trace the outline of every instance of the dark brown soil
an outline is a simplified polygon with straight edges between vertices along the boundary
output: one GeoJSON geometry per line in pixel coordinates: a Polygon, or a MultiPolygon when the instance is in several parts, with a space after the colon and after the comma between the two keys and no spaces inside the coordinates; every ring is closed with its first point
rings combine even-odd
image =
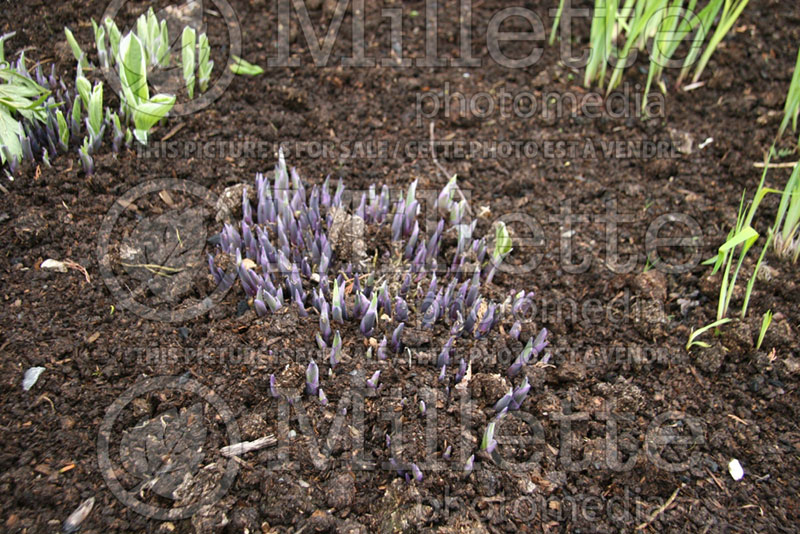
{"type": "MultiPolygon", "coordinates": [[[[0,196],[1,287],[0,518],[5,532],[53,532],[83,500],[94,496],[97,504],[82,526],[84,532],[316,532],[554,532],[627,532],[652,519],[644,531],[790,532],[800,519],[800,450],[797,330],[800,326],[797,266],[767,254],[769,276],[757,282],[746,320],[705,336],[711,348],[685,350],[688,333],[714,320],[720,279],[700,264],[683,273],[663,273],[662,264],[644,274],[647,229],[664,214],[677,213],[696,223],[703,237],[687,255],[664,255],[665,265],[712,257],[733,223],[743,190],[754,191],[762,172],[757,167],[777,130],[800,36],[800,19],[793,2],[752,0],[702,76],[706,86],[688,93],[670,88],[662,118],[565,115],[559,118],[436,116],[438,159],[471,197],[473,211],[486,205],[492,214],[479,221],[480,236],[500,214],[517,213],[539,222],[544,246],[516,249],[510,262],[521,264],[538,254],[537,268],[524,274],[500,273],[494,281],[496,296],[517,288],[535,291],[538,313],[525,327],[522,339],[548,327],[553,366],[530,370],[531,393],[519,416],[505,418],[500,428],[499,459],[478,455],[472,475],[462,476],[465,458],[477,450],[494,402],[505,392],[494,377],[523,346],[498,333],[468,349],[475,360],[468,404],[436,387],[436,370],[423,356],[436,357],[444,334],[418,339],[417,359],[366,360],[363,337],[350,327],[342,332],[349,358],[332,378],[322,377],[329,406],[304,398],[301,411],[270,397],[269,376],[274,373],[281,387],[300,388],[317,327],[316,317],[298,318],[293,311],[257,320],[238,286],[208,313],[178,323],[145,319],[125,308],[104,282],[96,251],[104,219],[116,201],[135,186],[157,179],[190,180],[216,193],[274,167],[278,142],[303,178],[318,184],[329,174],[343,178],[349,190],[385,183],[398,190],[419,178],[419,189],[439,190],[446,182],[428,152],[314,156],[315,143],[353,147],[354,142],[425,143],[430,140],[429,119],[416,123],[417,95],[429,91],[491,92],[582,93],[582,73],[559,64],[557,47],[545,47],[542,59],[529,69],[507,69],[487,59],[486,20],[507,5],[499,0],[473,1],[474,53],[485,60],[481,68],[347,68],[338,59],[351,53],[351,16],[346,15],[328,67],[315,67],[299,28],[292,29],[300,67],[272,68],[255,78],[236,77],[221,97],[205,111],[173,120],[153,134],[156,142],[169,133],[184,157],[102,152],[94,177],[86,178],[74,152],[55,158],[51,169],[26,165],[0,196]],[[163,522],[139,514],[112,494],[98,462],[98,439],[106,412],[125,391],[146,378],[170,375],[207,385],[232,411],[242,441],[275,434],[279,445],[244,455],[226,497],[193,518],[163,522]],[[652,144],[668,148],[658,155],[540,153],[533,157],[458,154],[450,142],[537,141],[652,144]],[[402,420],[406,446],[402,458],[423,465],[424,481],[408,483],[383,465],[390,458],[384,440],[394,420],[402,420]],[[610,269],[605,217],[610,202],[624,218],[619,224],[620,261],[636,253],[637,264],[622,274],[610,269]],[[204,157],[188,147],[211,141],[221,143],[261,142],[270,148],[251,154],[204,157]],[[352,397],[351,370],[363,378],[379,368],[384,389],[361,401],[352,397]],[[584,219],[573,223],[571,257],[561,247],[565,206],[584,219]],[[43,259],[73,260],[87,270],[59,273],[39,268],[43,259]],[[363,406],[363,426],[348,417],[340,428],[336,416],[346,404],[363,406]],[[760,351],[754,348],[764,310],[776,315],[760,351]],[[46,369],[30,392],[21,390],[22,375],[33,365],[46,369]],[[735,482],[727,472],[733,457],[742,463],[746,477],[735,482]],[[426,451],[426,428],[434,411],[434,451],[426,451]],[[428,389],[438,390],[438,398],[427,397],[427,419],[416,408],[428,389]],[[610,432],[618,433],[614,452],[604,444],[610,432]],[[454,445],[451,461],[440,458],[448,443],[454,445]],[[509,465],[539,455],[526,469],[509,465]],[[311,452],[317,445],[330,456],[321,459],[311,452]]],[[[73,79],[74,65],[61,43],[66,24],[84,44],[91,41],[89,18],[103,15],[105,1],[3,3],[0,32],[18,31],[6,45],[7,58],[24,48],[28,58],[54,62],[64,78],[73,79]]],[[[276,2],[231,0],[243,33],[243,57],[264,66],[276,53],[276,2]]],[[[120,431],[191,403],[188,394],[163,390],[148,393],[123,410],[113,429],[120,431]]],[[[408,58],[424,56],[425,3],[386,3],[403,11],[403,49],[408,58]]],[[[368,4],[365,31],[369,57],[388,58],[390,19],[368,4]]],[[[443,57],[458,58],[458,2],[439,6],[438,45],[443,57]]],[[[168,209],[155,192],[140,198],[121,218],[124,233],[134,228],[139,216],[168,209]]],[[[204,413],[207,456],[231,442],[219,413],[204,413]]],[[[754,220],[759,232],[771,225],[778,202],[769,196],[754,220]]],[[[318,34],[336,2],[309,11],[318,34]]],[[[789,169],[771,169],[767,185],[782,189],[789,169]]],[[[139,497],[152,506],[171,506],[154,488],[139,497]]],[[[551,2],[529,2],[547,26],[551,2]]],[[[204,274],[188,298],[203,298],[210,289],[204,274]]],[[[660,236],[686,233],[685,223],[667,225],[660,236]]],[[[642,85],[647,77],[634,67],[626,81],[642,85]]],[[[213,233],[221,228],[208,209],[204,225],[213,233]]],[[[522,224],[512,224],[516,239],[531,236],[522,224]]],[[[527,43],[505,49],[508,55],[525,55],[527,43]]],[[[173,192],[172,203],[181,209],[189,196],[173,192]]],[[[737,315],[743,295],[737,292],[730,310],[737,315]]],[[[579,20],[577,35],[588,36],[588,22],[579,20]]],[[[745,262],[745,282],[754,265],[752,257],[745,262]]],[[[117,465],[124,486],[132,483],[117,465]]]]}

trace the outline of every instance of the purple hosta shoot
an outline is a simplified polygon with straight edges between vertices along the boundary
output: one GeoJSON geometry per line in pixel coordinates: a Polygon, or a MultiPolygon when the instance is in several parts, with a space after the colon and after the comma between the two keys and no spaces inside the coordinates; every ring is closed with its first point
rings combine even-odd
{"type": "Polygon", "coordinates": [[[401,337],[404,330],[405,325],[401,322],[395,329],[392,334],[391,340],[393,351],[398,354],[401,350],[401,337]]]}
{"type": "Polygon", "coordinates": [[[451,224],[456,225],[460,224],[464,217],[466,213],[466,207],[467,209],[466,200],[461,199],[461,201],[453,203],[449,216],[451,224]]]}
{"type": "Polygon", "coordinates": [[[487,246],[486,243],[486,238],[482,237],[478,242],[476,249],[476,255],[477,261],[479,265],[483,263],[486,255],[487,246]]]}
{"type": "Polygon", "coordinates": [[[467,334],[471,333],[475,330],[475,326],[477,322],[477,315],[480,304],[482,299],[479,297],[474,304],[470,310],[464,323],[464,329],[467,334]]]}
{"type": "Polygon", "coordinates": [[[326,301],[322,300],[321,305],[321,309],[319,322],[320,326],[320,332],[323,338],[327,342],[330,338],[332,334],[330,325],[328,309],[329,307],[326,301]]]}
{"type": "Polygon", "coordinates": [[[375,326],[377,323],[377,299],[378,295],[374,292],[370,303],[364,315],[360,324],[360,330],[365,336],[369,337],[374,330],[375,326]]]}
{"type": "Polygon", "coordinates": [[[513,399],[513,389],[509,389],[508,393],[507,393],[499,400],[497,402],[494,406],[494,410],[498,413],[507,408],[511,403],[513,399]]]}
{"type": "Polygon", "coordinates": [[[471,306],[478,300],[480,287],[480,272],[476,270],[475,274],[474,274],[470,284],[464,301],[466,306],[471,306]]]}
{"type": "Polygon", "coordinates": [[[263,288],[259,288],[256,296],[254,299],[254,307],[259,318],[260,317],[264,317],[267,313],[267,307],[264,301],[264,293],[263,288]]]}
{"type": "Polygon", "coordinates": [[[440,300],[437,296],[430,304],[424,312],[421,324],[423,328],[432,328],[439,316],[440,307],[439,300],[440,300]]]}
{"type": "Polygon", "coordinates": [[[367,278],[364,289],[364,294],[371,299],[374,288],[374,273],[370,272],[367,276],[367,278]]]}
{"type": "Polygon", "coordinates": [[[430,262],[439,252],[439,247],[441,239],[444,229],[444,220],[441,218],[434,233],[429,240],[427,246],[426,258],[426,262],[430,262]]]}
{"type": "Polygon", "coordinates": [[[426,412],[426,405],[424,401],[425,400],[420,400],[419,403],[418,407],[419,407],[420,414],[424,415],[426,412]]]}
{"type": "Polygon", "coordinates": [[[417,180],[415,180],[409,187],[405,200],[404,231],[404,235],[407,236],[412,229],[412,223],[415,222],[417,214],[419,209],[419,205],[415,198],[417,180]]]}
{"type": "Polygon", "coordinates": [[[453,196],[456,186],[456,175],[454,175],[448,182],[439,194],[436,203],[437,208],[442,217],[446,217],[450,212],[454,203],[453,196]]]}
{"type": "Polygon", "coordinates": [[[387,433],[385,436],[386,440],[385,438],[386,447],[389,448],[391,447],[391,438],[389,434],[387,433]]]}
{"type": "Polygon", "coordinates": [[[533,343],[533,354],[537,355],[550,343],[546,339],[548,332],[546,328],[543,328],[537,336],[533,343]]]}
{"type": "Polygon", "coordinates": [[[405,247],[404,256],[405,260],[410,260],[414,257],[414,253],[419,235],[419,225],[417,221],[414,221],[413,229],[405,247]]]}
{"type": "Polygon", "coordinates": [[[357,293],[355,297],[354,313],[355,317],[359,318],[363,318],[368,310],[370,305],[370,300],[361,292],[357,293]]]}
{"type": "Polygon", "coordinates": [[[474,464],[475,456],[473,453],[468,459],[465,465],[464,470],[464,476],[466,477],[470,475],[474,469],[474,464]]]}
{"type": "Polygon", "coordinates": [[[243,190],[242,201],[243,221],[249,225],[253,225],[252,210],[251,205],[249,201],[247,191],[247,187],[244,187],[243,190]]]}
{"type": "Polygon", "coordinates": [[[320,387],[318,395],[319,399],[319,400],[322,406],[327,406],[328,402],[328,401],[327,397],[324,392],[320,387]]]}
{"type": "Polygon", "coordinates": [[[412,279],[411,273],[407,273],[404,278],[398,293],[401,298],[406,298],[411,285],[412,279]]]}
{"type": "Polygon", "coordinates": [[[421,482],[423,479],[423,474],[419,467],[415,463],[411,463],[410,467],[414,478],[417,482],[421,482]]]}
{"type": "Polygon", "coordinates": [[[394,317],[395,320],[402,323],[408,320],[408,306],[405,300],[399,296],[395,298],[394,317]]]}
{"type": "Polygon", "coordinates": [[[370,345],[367,350],[365,355],[366,359],[371,359],[372,357],[373,349],[370,345]]]}
{"type": "Polygon", "coordinates": [[[482,441],[480,446],[481,450],[491,454],[497,446],[497,442],[494,438],[494,434],[496,422],[492,420],[487,426],[483,435],[482,441]]]}
{"type": "Polygon", "coordinates": [[[337,330],[334,335],[330,357],[330,362],[331,368],[335,368],[338,363],[339,357],[341,353],[342,342],[340,334],[338,330],[337,330]]]}
{"type": "Polygon", "coordinates": [[[412,273],[420,273],[417,279],[421,278],[423,272],[424,272],[423,268],[425,264],[426,250],[426,246],[424,242],[422,242],[417,249],[417,251],[412,261],[411,270],[412,273]]]}
{"type": "Polygon", "coordinates": [[[265,301],[270,310],[274,313],[282,307],[281,296],[282,294],[279,290],[275,293],[280,297],[276,299],[272,294],[267,291],[262,294],[265,301]]]}
{"type": "Polygon", "coordinates": [[[442,455],[442,458],[446,460],[450,460],[452,452],[452,446],[448,445],[442,455]]]}
{"type": "MultiPolygon", "coordinates": [[[[93,159],[90,154],[90,150],[88,138],[84,138],[84,143],[78,150],[79,157],[85,174],[89,176],[93,175],[94,171],[94,164],[93,159]]],[[[14,174],[14,169],[11,165],[12,161],[16,163],[16,156],[9,161],[9,166],[12,170],[11,173],[14,174]]]]}
{"type": "Polygon", "coordinates": [[[443,365],[440,370],[439,376],[438,377],[438,381],[443,383],[446,379],[446,372],[447,366],[443,365]]]}
{"type": "Polygon", "coordinates": [[[382,309],[386,315],[391,316],[392,311],[391,302],[391,297],[388,290],[386,282],[385,281],[379,291],[378,302],[380,309],[382,309]]]}
{"type": "Polygon", "coordinates": [[[462,358],[459,365],[459,369],[456,375],[455,382],[458,383],[463,379],[466,374],[467,369],[467,365],[466,361],[462,358]]]}
{"type": "Polygon", "coordinates": [[[379,370],[373,374],[371,378],[366,381],[367,386],[372,389],[377,389],[379,384],[380,375],[381,371],[379,370]]]}
{"type": "Polygon", "coordinates": [[[319,384],[319,370],[317,365],[313,359],[312,359],[309,364],[306,371],[306,390],[309,395],[314,396],[318,396],[319,384]]]}
{"type": "Polygon", "coordinates": [[[317,345],[320,350],[326,350],[327,348],[327,344],[323,338],[320,332],[317,332],[315,338],[317,345]]]}
{"type": "MultiPolygon", "coordinates": [[[[362,193],[359,205],[355,211],[355,216],[359,217],[364,220],[367,221],[366,210],[366,194],[362,193]]],[[[374,185],[370,186],[374,188],[374,185]]]]}
{"type": "Polygon", "coordinates": [[[515,321],[510,330],[509,331],[509,336],[514,339],[518,340],[521,333],[521,324],[519,321],[515,321]]]}
{"type": "Polygon", "coordinates": [[[335,280],[334,283],[332,299],[332,314],[333,320],[339,323],[344,323],[344,311],[345,307],[344,300],[344,292],[340,290],[338,280],[335,280]]]}
{"type": "Polygon", "coordinates": [[[519,410],[527,395],[530,390],[530,385],[526,376],[525,378],[520,386],[514,390],[511,402],[510,401],[509,409],[513,411],[519,410]]]}
{"type": "Polygon", "coordinates": [[[489,306],[482,319],[481,319],[475,332],[475,338],[480,338],[488,334],[494,323],[495,315],[495,311],[496,305],[493,303],[489,305],[489,306]]]}
{"type": "Polygon", "coordinates": [[[443,347],[437,358],[437,367],[440,368],[444,366],[449,364],[450,360],[450,356],[455,337],[450,337],[443,347]]]}
{"type": "Polygon", "coordinates": [[[342,179],[340,178],[337,184],[337,188],[334,194],[331,204],[334,207],[341,207],[342,203],[342,196],[345,188],[344,187],[342,179]]]}
{"type": "Polygon", "coordinates": [[[460,311],[456,311],[456,318],[453,322],[451,326],[450,332],[451,336],[458,336],[462,335],[465,326],[463,318],[460,311]]]}
{"type": "Polygon", "coordinates": [[[308,313],[305,308],[305,305],[303,301],[303,296],[300,290],[296,290],[293,297],[294,302],[298,308],[298,315],[301,317],[307,317],[308,313]]]}
{"type": "Polygon", "coordinates": [[[380,360],[386,360],[388,356],[387,349],[387,339],[384,335],[378,346],[377,351],[377,358],[380,360]]]}
{"type": "Polygon", "coordinates": [[[239,263],[238,268],[239,276],[246,294],[250,297],[254,297],[257,295],[261,280],[259,276],[252,270],[244,265],[244,263],[239,263]]]}
{"type": "Polygon", "coordinates": [[[513,377],[520,372],[523,366],[527,364],[530,360],[533,349],[533,338],[530,338],[523,350],[508,369],[508,376],[513,377]]]}
{"type": "Polygon", "coordinates": [[[526,345],[522,352],[517,358],[508,371],[509,376],[515,376],[521,369],[525,365],[529,362],[532,357],[537,355],[549,344],[546,340],[547,332],[546,328],[543,328],[535,339],[531,338],[526,345]]]}
{"type": "Polygon", "coordinates": [[[405,208],[405,201],[401,199],[396,206],[396,211],[391,225],[392,241],[397,242],[401,241],[403,236],[405,208]]]}
{"type": "Polygon", "coordinates": [[[277,390],[276,383],[276,379],[273,373],[270,376],[269,383],[270,393],[273,398],[278,398],[280,395],[277,390]]]}

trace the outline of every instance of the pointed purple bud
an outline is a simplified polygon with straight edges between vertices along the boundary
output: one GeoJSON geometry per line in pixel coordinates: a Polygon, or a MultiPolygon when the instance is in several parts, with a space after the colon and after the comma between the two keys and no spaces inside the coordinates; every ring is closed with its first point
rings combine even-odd
{"type": "Polygon", "coordinates": [[[243,221],[249,225],[253,225],[252,212],[252,208],[249,201],[247,193],[247,189],[245,186],[243,189],[242,201],[243,221]]]}
{"type": "Polygon", "coordinates": [[[450,360],[450,356],[453,344],[455,337],[450,337],[443,347],[437,359],[437,367],[441,368],[442,367],[449,364],[450,360]]]}
{"type": "Polygon", "coordinates": [[[396,211],[391,225],[392,241],[397,242],[401,240],[403,236],[405,203],[402,199],[396,204],[396,211]]]}
{"type": "Polygon", "coordinates": [[[512,326],[509,332],[509,336],[514,339],[518,340],[521,333],[521,323],[517,320],[512,326]]]}
{"type": "Polygon", "coordinates": [[[320,332],[317,332],[315,338],[317,345],[320,350],[324,350],[327,349],[327,344],[323,338],[320,332]]]}
{"type": "Polygon", "coordinates": [[[377,349],[377,358],[380,360],[386,360],[388,356],[387,349],[387,339],[384,335],[377,349]]]}
{"type": "Polygon", "coordinates": [[[277,398],[281,395],[277,392],[276,381],[274,374],[270,375],[269,383],[270,393],[273,398],[277,398]]]}
{"type": "Polygon", "coordinates": [[[475,456],[473,453],[467,461],[464,468],[464,477],[469,476],[469,475],[474,469],[474,462],[475,456]]]}
{"type": "Polygon", "coordinates": [[[263,289],[259,288],[257,295],[254,299],[254,307],[256,311],[258,317],[264,317],[267,313],[267,306],[264,301],[264,294],[263,289]]]}
{"type": "Polygon", "coordinates": [[[326,396],[324,392],[320,387],[318,395],[320,403],[323,406],[327,406],[328,402],[327,396],[326,396]]]}
{"type": "Polygon", "coordinates": [[[494,317],[496,305],[493,302],[488,308],[480,322],[479,322],[477,330],[475,332],[475,338],[479,338],[485,336],[489,332],[491,328],[494,323],[494,317]]]}
{"type": "Polygon", "coordinates": [[[546,339],[548,332],[546,328],[542,328],[542,329],[533,342],[532,350],[534,355],[538,355],[549,343],[546,339]]]}
{"type": "Polygon", "coordinates": [[[463,379],[466,374],[467,368],[467,364],[463,358],[460,361],[459,368],[458,373],[457,371],[455,382],[458,383],[463,379]]]}
{"type": "Polygon", "coordinates": [[[448,445],[442,455],[442,458],[446,460],[450,460],[452,452],[452,446],[448,445]]]}
{"type": "Polygon", "coordinates": [[[410,273],[407,273],[403,280],[398,295],[403,298],[406,298],[411,284],[412,278],[410,273]]]}
{"type": "Polygon", "coordinates": [[[411,467],[412,473],[414,478],[417,482],[421,482],[423,479],[423,474],[419,467],[414,463],[412,463],[410,467],[411,467]]]}
{"type": "Polygon", "coordinates": [[[272,312],[274,313],[282,307],[281,302],[268,292],[263,292],[263,296],[266,303],[269,307],[272,312]]]}
{"type": "Polygon", "coordinates": [[[379,370],[373,374],[371,378],[367,380],[367,386],[372,389],[377,389],[377,388],[379,384],[380,375],[381,371],[379,370]]]}
{"type": "Polygon", "coordinates": [[[415,249],[419,235],[419,224],[415,220],[413,230],[409,238],[405,247],[404,258],[410,261],[414,255],[415,249]]]}
{"type": "Polygon", "coordinates": [[[513,390],[509,390],[494,406],[494,410],[498,413],[509,406],[513,399],[513,390]]]}
{"type": "Polygon", "coordinates": [[[509,407],[510,410],[519,410],[527,395],[530,390],[530,385],[526,376],[521,385],[513,391],[513,397],[509,407]]]}
{"type": "Polygon", "coordinates": [[[323,338],[327,342],[330,338],[332,334],[330,325],[328,309],[329,307],[327,302],[323,300],[321,303],[321,309],[319,322],[320,326],[320,332],[323,338]]]}
{"type": "Polygon", "coordinates": [[[319,385],[319,370],[317,365],[312,358],[309,364],[306,371],[306,390],[309,395],[314,396],[318,395],[319,385]]]}
{"type": "Polygon", "coordinates": [[[377,293],[374,293],[371,301],[365,314],[364,315],[360,324],[360,331],[366,336],[370,336],[372,333],[377,322],[377,293]]]}
{"type": "Polygon", "coordinates": [[[497,445],[497,441],[494,439],[495,425],[497,424],[493,421],[488,423],[487,427],[484,432],[481,444],[481,450],[488,452],[487,453],[491,454],[497,445]]]}
{"type": "Polygon", "coordinates": [[[392,341],[392,347],[395,353],[399,353],[401,349],[401,337],[404,330],[404,323],[401,322],[395,329],[392,334],[391,343],[392,341]]]}
{"type": "Polygon", "coordinates": [[[394,316],[395,320],[402,323],[408,320],[408,306],[405,300],[400,297],[396,297],[395,301],[394,316]]]}
{"type": "Polygon", "coordinates": [[[447,365],[443,365],[440,370],[439,376],[438,377],[438,381],[443,383],[446,379],[446,373],[447,365]]]}

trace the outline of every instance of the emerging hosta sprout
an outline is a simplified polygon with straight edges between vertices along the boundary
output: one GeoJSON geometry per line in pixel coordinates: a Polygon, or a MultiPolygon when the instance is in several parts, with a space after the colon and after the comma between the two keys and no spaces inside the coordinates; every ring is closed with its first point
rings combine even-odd
{"type": "Polygon", "coordinates": [[[317,396],[319,388],[319,370],[317,365],[312,358],[309,364],[306,371],[306,390],[309,395],[313,396],[317,396]]]}
{"type": "Polygon", "coordinates": [[[488,424],[483,436],[481,444],[481,450],[491,454],[497,445],[497,441],[494,438],[495,425],[495,421],[493,421],[488,424]]]}
{"type": "Polygon", "coordinates": [[[419,404],[419,410],[422,415],[424,415],[426,412],[426,405],[424,401],[420,399],[419,404]]]}
{"type": "Polygon", "coordinates": [[[367,386],[372,389],[377,389],[377,388],[379,384],[380,375],[381,371],[379,370],[373,374],[371,378],[367,380],[367,386]]]}
{"type": "Polygon", "coordinates": [[[322,405],[327,407],[328,401],[327,397],[324,392],[320,387],[318,397],[321,404],[322,405]]]}
{"type": "Polygon", "coordinates": [[[388,356],[387,351],[387,339],[384,335],[377,349],[377,358],[380,360],[386,360],[388,356]]]}
{"type": "Polygon", "coordinates": [[[401,322],[395,329],[392,334],[391,343],[392,343],[392,347],[395,353],[399,353],[401,350],[401,337],[404,330],[405,324],[401,322]]]}
{"type": "Polygon", "coordinates": [[[410,467],[414,478],[417,482],[421,482],[423,479],[423,474],[419,467],[418,467],[416,463],[412,463],[410,467]]]}
{"type": "Polygon", "coordinates": [[[468,459],[465,465],[464,470],[464,475],[467,476],[474,470],[474,463],[475,455],[473,454],[468,459]]]}
{"type": "Polygon", "coordinates": [[[377,322],[377,303],[378,297],[377,293],[373,293],[372,299],[364,315],[360,324],[360,331],[366,336],[370,336],[377,322]]]}
{"type": "Polygon", "coordinates": [[[522,352],[508,370],[509,376],[513,377],[529,362],[532,357],[536,355],[547,346],[548,342],[546,341],[547,331],[544,327],[535,339],[531,338],[525,347],[522,352]]]}
{"type": "Polygon", "coordinates": [[[280,396],[276,388],[276,379],[273,373],[272,375],[271,373],[269,381],[270,393],[273,398],[277,398],[280,396]]]}

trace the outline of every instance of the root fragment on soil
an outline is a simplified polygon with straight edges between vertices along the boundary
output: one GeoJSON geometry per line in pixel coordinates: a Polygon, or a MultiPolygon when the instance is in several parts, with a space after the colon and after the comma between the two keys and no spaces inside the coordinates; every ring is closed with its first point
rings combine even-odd
{"type": "Polygon", "coordinates": [[[647,520],[636,527],[636,530],[642,530],[648,526],[672,504],[676,498],[681,489],[686,485],[682,483],[672,494],[667,500],[664,504],[657,509],[649,516],[647,520]]]}

